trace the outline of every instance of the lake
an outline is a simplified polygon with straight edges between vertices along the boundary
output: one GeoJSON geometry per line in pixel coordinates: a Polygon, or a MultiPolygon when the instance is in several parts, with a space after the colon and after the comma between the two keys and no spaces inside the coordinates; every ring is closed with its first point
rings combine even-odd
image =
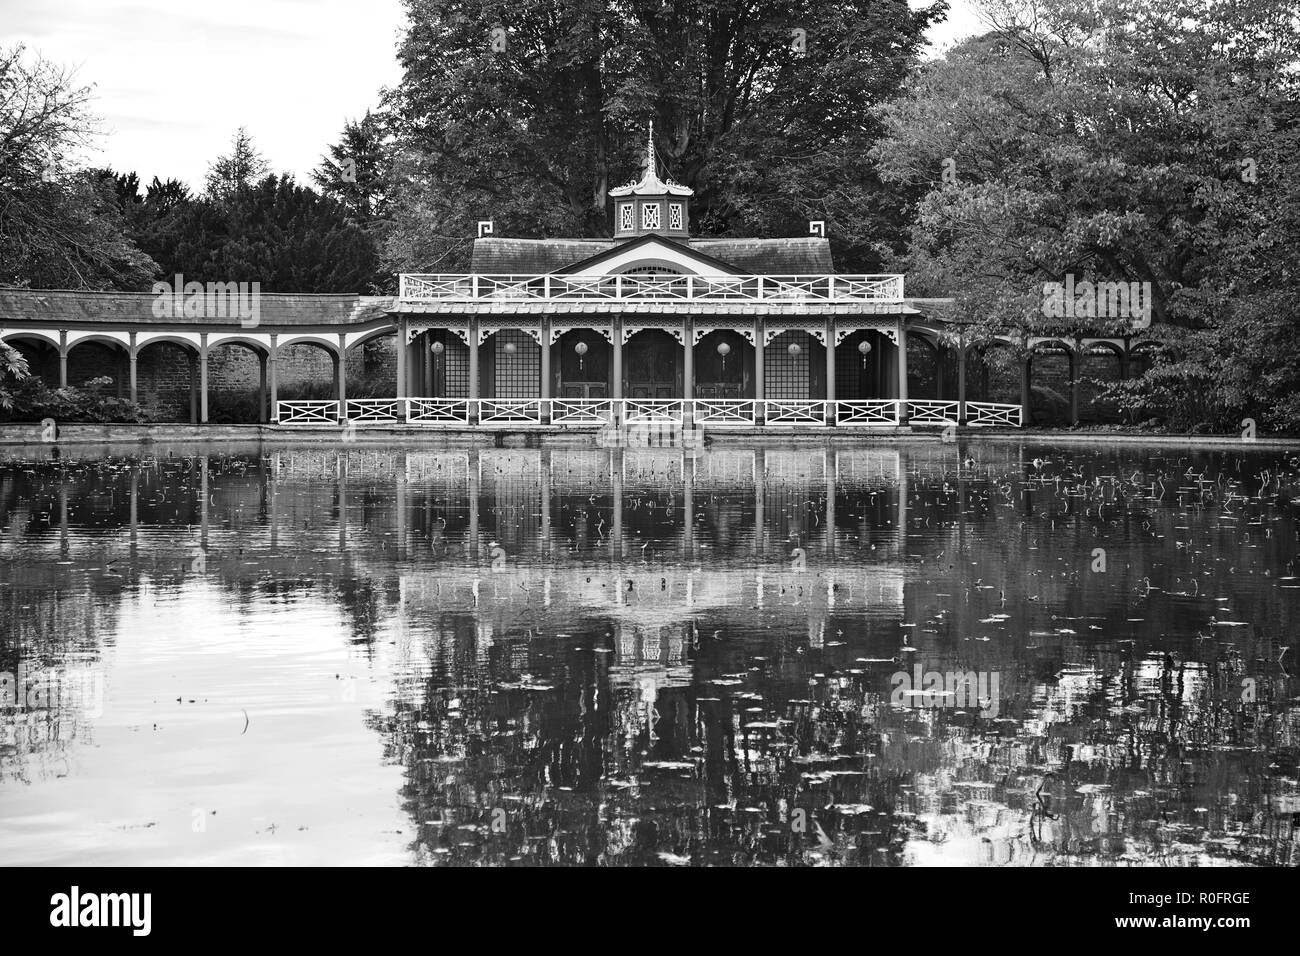
{"type": "Polygon", "coordinates": [[[1296,865],[1300,817],[1298,660],[1300,456],[1293,452],[1113,444],[1064,446],[994,441],[682,449],[176,445],[0,450],[0,864],[689,865],[1296,865]]]}

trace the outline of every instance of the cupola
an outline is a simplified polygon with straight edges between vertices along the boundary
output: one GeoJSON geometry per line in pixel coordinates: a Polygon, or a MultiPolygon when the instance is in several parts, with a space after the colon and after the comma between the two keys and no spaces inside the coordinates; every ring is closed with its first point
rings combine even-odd
{"type": "Polygon", "coordinates": [[[694,193],[691,188],[675,183],[670,179],[663,181],[658,178],[653,139],[653,122],[649,127],[642,180],[608,191],[614,202],[614,236],[617,240],[651,234],[687,239],[689,235],[688,198],[694,193]]]}

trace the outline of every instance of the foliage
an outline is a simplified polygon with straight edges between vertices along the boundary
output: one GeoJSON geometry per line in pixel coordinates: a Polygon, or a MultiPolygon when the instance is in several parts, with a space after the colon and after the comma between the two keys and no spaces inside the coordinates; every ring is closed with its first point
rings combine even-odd
{"type": "Polygon", "coordinates": [[[67,289],[142,288],[157,267],[125,236],[117,208],[100,195],[91,178],[70,169],[76,154],[92,141],[97,125],[88,110],[91,89],[77,85],[74,73],[28,53],[22,45],[0,49],[0,284],[67,289]]]}
{"type": "Polygon", "coordinates": [[[1110,395],[1129,416],[1158,416],[1168,427],[1229,429],[1245,415],[1277,428],[1300,427],[1295,306],[1284,293],[1300,268],[1300,188],[1295,161],[1300,143],[1294,65],[1300,52],[1297,0],[1247,0],[1229,5],[1207,0],[1185,0],[1153,6],[1131,0],[1080,4],[1063,0],[997,0],[984,5],[994,29],[917,72],[905,95],[880,111],[886,132],[873,154],[882,179],[926,190],[914,208],[907,251],[894,262],[915,294],[955,295],[974,339],[1008,331],[1019,335],[1132,334],[1131,319],[1056,319],[1043,314],[1044,284],[1072,275],[1081,280],[1151,283],[1153,323],[1147,335],[1170,345],[1139,383],[1117,386],[1110,395]]]}
{"type": "Polygon", "coordinates": [[[56,388],[48,386],[38,377],[29,375],[8,388],[10,402],[0,406],[0,420],[16,422],[32,422],[50,418],[61,424],[76,423],[147,423],[151,418],[142,406],[125,398],[102,394],[99,390],[113,381],[107,377],[89,380],[81,386],[56,388]]]}
{"type": "Polygon", "coordinates": [[[398,55],[406,75],[387,102],[397,138],[393,177],[394,221],[386,255],[393,271],[429,271],[464,262],[476,219],[493,218],[499,234],[517,236],[608,236],[612,229],[607,191],[639,171],[647,121],[654,119],[660,156],[672,178],[695,189],[692,220],[700,235],[806,235],[808,219],[824,219],[844,269],[866,269],[879,260],[880,244],[898,236],[897,191],[886,191],[862,158],[881,128],[872,109],[897,91],[917,57],[926,27],[946,12],[944,1],[914,12],[906,3],[859,0],[760,0],[740,6],[729,0],[646,0],[642,2],[527,0],[507,5],[491,0],[406,0],[409,24],[398,55]]]}

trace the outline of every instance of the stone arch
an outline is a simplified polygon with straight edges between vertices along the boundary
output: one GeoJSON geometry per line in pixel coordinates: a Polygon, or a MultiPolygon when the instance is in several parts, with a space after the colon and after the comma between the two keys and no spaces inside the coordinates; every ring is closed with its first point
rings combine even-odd
{"type": "Polygon", "coordinates": [[[388,398],[397,394],[397,365],[398,331],[392,327],[380,327],[365,332],[348,342],[344,355],[347,383],[347,396],[357,398],[388,398]]]}
{"type": "Polygon", "coordinates": [[[1123,348],[1116,343],[1102,340],[1085,342],[1077,357],[1077,373],[1079,377],[1079,400],[1081,421],[1104,423],[1118,422],[1121,416],[1114,402],[1104,401],[1099,397],[1108,385],[1124,378],[1127,362],[1123,348]]]}
{"type": "Polygon", "coordinates": [[[1071,385],[1075,359],[1074,349],[1069,342],[1056,338],[1048,338],[1034,342],[1029,353],[1029,411],[1031,420],[1037,424],[1067,425],[1072,423],[1071,385]]]}
{"type": "Polygon", "coordinates": [[[208,369],[208,393],[209,421],[219,423],[240,423],[267,421],[267,351],[260,342],[242,337],[231,337],[209,346],[207,355],[208,369]]]}
{"type": "Polygon", "coordinates": [[[90,382],[109,378],[109,382],[92,386],[92,392],[102,395],[113,395],[120,398],[128,396],[129,362],[129,349],[116,339],[99,335],[83,336],[67,346],[67,384],[72,387],[81,388],[89,387],[90,382]]]}
{"type": "Polygon", "coordinates": [[[152,420],[173,422],[198,421],[198,379],[197,370],[198,350],[185,338],[165,336],[152,338],[137,347],[137,399],[152,420]]]}
{"type": "Polygon", "coordinates": [[[337,398],[337,367],[339,352],[337,344],[316,336],[294,336],[286,342],[277,343],[276,358],[277,400],[321,400],[337,398]]]}
{"type": "Polygon", "coordinates": [[[1135,378],[1143,376],[1155,363],[1159,355],[1169,353],[1169,347],[1164,343],[1154,340],[1143,340],[1131,345],[1129,351],[1129,376],[1135,378]]]}
{"type": "Polygon", "coordinates": [[[59,344],[57,336],[50,336],[36,331],[7,332],[3,336],[4,342],[19,352],[27,362],[30,374],[36,376],[48,387],[58,387],[60,379],[59,344]]]}

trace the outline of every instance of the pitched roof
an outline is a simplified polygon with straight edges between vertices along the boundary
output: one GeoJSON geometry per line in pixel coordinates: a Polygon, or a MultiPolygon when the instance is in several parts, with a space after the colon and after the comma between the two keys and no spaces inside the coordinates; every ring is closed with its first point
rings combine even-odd
{"type": "MultiPolygon", "coordinates": [[[[744,239],[714,238],[692,239],[685,243],[689,249],[731,265],[742,274],[828,274],[834,272],[828,239],[816,237],[780,239],[744,239]]],[[[552,273],[615,248],[624,242],[611,239],[517,239],[487,237],[475,240],[471,260],[471,272],[483,274],[498,273],[537,274],[552,273]]]]}
{"type": "MultiPolygon", "coordinates": [[[[207,325],[238,324],[237,316],[231,320],[178,316],[169,313],[160,318],[154,315],[156,296],[150,293],[7,289],[0,287],[0,328],[15,320],[60,322],[64,323],[127,322],[174,325],[182,324],[207,325]]],[[[264,325],[321,325],[358,324],[382,318],[391,299],[350,294],[285,294],[261,293],[258,298],[259,320],[264,325]]]]}

